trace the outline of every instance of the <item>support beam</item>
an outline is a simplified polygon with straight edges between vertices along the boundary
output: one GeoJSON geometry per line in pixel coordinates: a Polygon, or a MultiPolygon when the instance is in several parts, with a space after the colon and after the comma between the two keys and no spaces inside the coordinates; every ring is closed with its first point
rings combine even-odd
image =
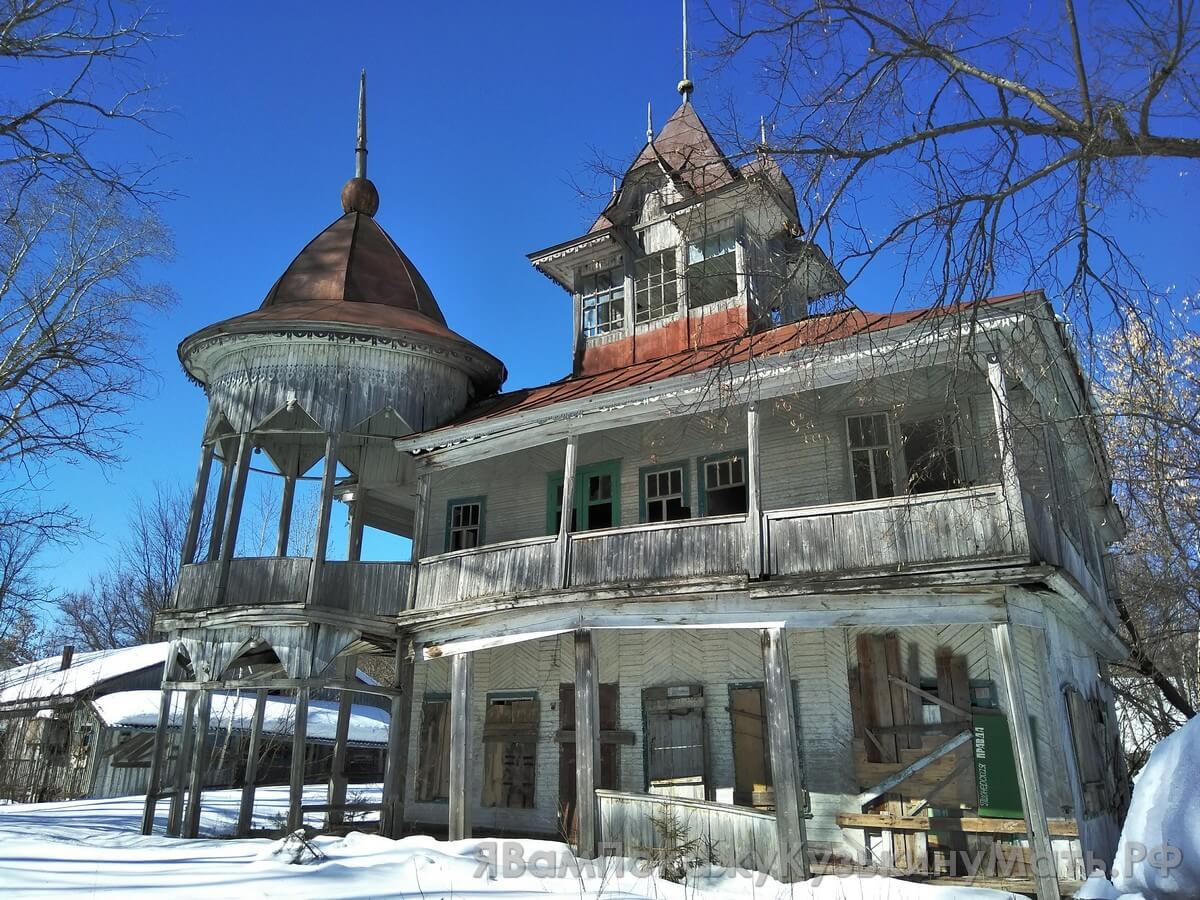
{"type": "Polygon", "coordinates": [[[748,533],[746,566],[748,575],[753,579],[761,577],[763,573],[763,555],[760,472],[759,429],[759,414],[756,402],[750,402],[747,407],[747,450],[746,471],[747,497],[747,527],[748,533]]]}
{"type": "Polygon", "coordinates": [[[1071,729],[1066,688],[1072,684],[1072,677],[1062,661],[1069,658],[1057,616],[1048,610],[1044,615],[1043,643],[1050,669],[1050,680],[1053,696],[1047,699],[1059,736],[1060,749],[1064,758],[1068,783],[1070,787],[1074,817],[1078,830],[1081,854],[1085,860],[1094,849],[1090,841],[1091,833],[1085,828],[1083,782],[1076,753],[1074,737],[1071,729]]]}
{"type": "Polygon", "coordinates": [[[410,556],[412,564],[410,568],[408,591],[405,608],[412,609],[415,605],[420,571],[419,560],[424,551],[430,508],[432,481],[431,472],[422,469],[417,476],[417,491],[414,512],[410,556]]]}
{"type": "Polygon", "coordinates": [[[929,752],[903,768],[893,773],[877,784],[867,789],[857,796],[855,803],[860,809],[875,801],[884,794],[889,792],[918,772],[960,747],[971,739],[971,731],[963,730],[942,743],[929,752]]]}
{"type": "Polygon", "coordinates": [[[771,874],[779,881],[787,883],[805,880],[810,876],[804,815],[803,780],[800,762],[799,730],[795,712],[786,631],[780,627],[761,630],[761,638],[764,672],[764,696],[775,802],[779,857],[771,874]]]}
{"type": "Polygon", "coordinates": [[[167,685],[173,680],[177,657],[177,646],[172,642],[165,663],[158,716],[142,820],[142,835],[152,835],[158,800],[160,794],[166,746],[170,729],[170,710],[174,693],[167,685]]]}
{"type": "Polygon", "coordinates": [[[260,688],[256,693],[254,716],[252,722],[236,831],[237,836],[243,837],[249,834],[253,826],[253,813],[256,788],[258,762],[261,751],[262,735],[268,691],[260,688]]]}
{"type": "Polygon", "coordinates": [[[184,811],[184,804],[192,758],[194,731],[194,715],[197,696],[197,691],[186,691],[185,698],[181,739],[177,757],[174,778],[175,783],[168,814],[167,835],[177,837],[181,835],[184,811]]]}
{"type": "MultiPolygon", "coordinates": [[[[346,772],[348,733],[352,709],[353,696],[350,692],[343,690],[338,692],[339,703],[327,796],[331,808],[327,818],[327,827],[340,827],[343,823],[343,812],[340,808],[346,801],[348,779],[346,772]]],[[[340,682],[348,682],[354,678],[357,668],[357,656],[343,656],[337,660],[337,669],[340,682]]]]}
{"type": "Polygon", "coordinates": [[[566,440],[566,446],[564,462],[564,473],[563,490],[556,559],[556,571],[558,583],[565,587],[569,586],[570,575],[569,570],[569,537],[573,512],[575,508],[575,484],[577,461],[577,436],[571,434],[566,440]]]}
{"type": "Polygon", "coordinates": [[[400,837],[404,831],[405,790],[408,770],[409,737],[412,713],[412,689],[415,664],[406,649],[406,642],[399,642],[396,653],[393,682],[395,691],[391,699],[388,744],[384,781],[383,806],[380,817],[380,834],[394,839],[400,837]]]}
{"type": "Polygon", "coordinates": [[[598,671],[593,634],[588,630],[579,630],[574,633],[575,663],[575,743],[577,827],[576,855],[581,858],[592,859],[597,857],[600,836],[595,791],[599,785],[600,767],[599,691],[598,671]]]}
{"type": "Polygon", "coordinates": [[[287,556],[288,552],[296,482],[296,476],[288,474],[284,477],[277,537],[275,556],[287,556]]]}
{"type": "Polygon", "coordinates": [[[999,357],[995,352],[987,356],[988,378],[996,427],[1001,470],[1001,482],[1007,506],[1011,541],[1015,552],[1029,551],[1029,538],[1023,503],[1023,498],[1016,461],[1015,442],[1006,381],[999,357]]]}
{"type": "Polygon", "coordinates": [[[330,432],[326,437],[326,443],[317,527],[308,591],[307,605],[311,606],[318,603],[320,587],[327,550],[336,473],[339,436],[338,432],[330,432]]]}
{"type": "MultiPolygon", "coordinates": [[[[236,457],[232,459],[223,454],[221,461],[222,470],[212,514],[207,561],[215,561],[220,558],[228,501],[236,463],[236,457]]],[[[226,455],[230,446],[227,438],[223,447],[223,451],[226,455]]]]}
{"type": "Polygon", "coordinates": [[[287,822],[289,831],[293,831],[303,824],[302,802],[305,783],[305,754],[307,742],[307,725],[309,688],[298,688],[295,693],[295,705],[289,789],[289,804],[287,822]]]}
{"type": "Polygon", "coordinates": [[[354,493],[354,498],[350,505],[349,515],[347,557],[347,561],[359,561],[361,558],[367,499],[367,490],[358,487],[354,493]]]}
{"type": "Polygon", "coordinates": [[[187,528],[181,551],[181,566],[194,563],[196,554],[214,452],[214,445],[210,442],[205,442],[202,446],[194,487],[187,528]]]}
{"type": "Polygon", "coordinates": [[[471,837],[471,802],[473,795],[471,788],[471,749],[470,728],[472,715],[473,675],[473,653],[461,653],[452,658],[451,667],[449,792],[449,840],[461,840],[471,837]]]}
{"type": "Polygon", "coordinates": [[[210,742],[208,733],[210,721],[212,690],[200,690],[197,708],[195,732],[186,817],[182,837],[193,838],[198,836],[201,813],[203,789],[208,763],[210,742]]]}
{"type": "Polygon", "coordinates": [[[225,597],[228,586],[231,562],[235,553],[242,509],[251,455],[253,450],[249,433],[242,433],[239,438],[237,460],[233,475],[233,482],[226,519],[221,550],[216,602],[219,606],[225,597]]]}
{"type": "Polygon", "coordinates": [[[1038,900],[1058,900],[1060,894],[1054,855],[1038,777],[1033,738],[1019,668],[1016,662],[1010,624],[998,623],[991,626],[1000,673],[1000,681],[1007,711],[1027,831],[1033,851],[1033,866],[1038,900]]]}

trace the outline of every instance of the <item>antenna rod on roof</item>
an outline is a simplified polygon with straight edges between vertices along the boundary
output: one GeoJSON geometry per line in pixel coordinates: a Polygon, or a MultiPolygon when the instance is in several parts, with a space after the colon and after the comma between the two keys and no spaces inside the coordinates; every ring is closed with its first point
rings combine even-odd
{"type": "Polygon", "coordinates": [[[654,134],[653,132],[652,109],[651,101],[648,101],[647,106],[647,127],[646,136],[647,142],[652,142],[654,134]]]}
{"type": "Polygon", "coordinates": [[[366,125],[366,79],[365,68],[361,71],[358,109],[357,132],[357,141],[355,153],[355,178],[366,178],[367,164],[366,125]]]}
{"type": "Polygon", "coordinates": [[[687,0],[682,0],[682,27],[683,39],[682,62],[682,79],[676,88],[682,96],[684,105],[689,102],[689,97],[695,86],[688,76],[688,48],[687,25],[687,0]]]}

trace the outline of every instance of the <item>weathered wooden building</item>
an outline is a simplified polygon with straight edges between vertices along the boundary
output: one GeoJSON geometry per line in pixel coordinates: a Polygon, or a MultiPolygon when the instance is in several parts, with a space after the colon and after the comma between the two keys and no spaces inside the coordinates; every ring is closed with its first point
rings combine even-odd
{"type": "MultiPolygon", "coordinates": [[[[873,313],[847,304],[838,272],[804,240],[793,186],[766,153],[727,158],[696,114],[685,79],[682,105],[646,143],[587,233],[530,255],[536,269],[565,290],[572,319],[571,375],[549,385],[500,393],[502,363],[449,329],[427,284],[374,218],[379,196],[365,176],[365,113],[360,119],[359,170],[341,194],[345,213],[302,250],[257,310],[199,331],[180,345],[182,364],[209,394],[193,514],[175,605],[159,622],[181,649],[162,696],[183,690],[202,732],[212,691],[254,687],[296,692],[345,688],[348,661],[361,654],[391,654],[391,723],[382,827],[387,834],[421,827],[569,835],[584,855],[612,842],[629,851],[652,844],[666,809],[719,857],[797,878],[825,859],[950,866],[953,851],[1016,843],[1032,854],[1112,854],[1118,830],[1120,772],[1106,662],[1120,656],[1106,546],[1122,534],[1089,392],[1066,326],[1039,292],[906,313],[873,313]],[[248,460],[257,448],[276,466],[284,497],[275,556],[235,557],[248,460]],[[311,557],[288,555],[294,481],[316,466],[322,480],[319,539],[311,557]],[[411,561],[370,563],[359,558],[366,526],[412,538],[411,561]],[[347,559],[331,558],[327,529],[338,499],[351,510],[347,559]],[[200,509],[214,479],[219,527],[199,546],[200,509]]],[[[160,794],[172,795],[175,831],[183,818],[186,783],[164,784],[154,768],[146,823],[160,794]]],[[[292,768],[292,823],[301,821],[304,766],[292,768]]],[[[338,745],[328,806],[345,803],[338,745]]],[[[1056,873],[1041,866],[1037,894],[1057,897],[1056,873]]],[[[1068,881],[1078,866],[1062,857],[1056,870],[1068,881]]],[[[197,740],[193,757],[201,767],[210,750],[197,740]]]]}

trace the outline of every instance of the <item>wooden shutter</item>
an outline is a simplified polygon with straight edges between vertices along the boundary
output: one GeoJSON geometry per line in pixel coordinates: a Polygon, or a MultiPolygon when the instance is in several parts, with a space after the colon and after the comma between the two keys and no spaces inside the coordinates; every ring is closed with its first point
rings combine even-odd
{"type": "Polygon", "coordinates": [[[449,793],[449,738],[450,704],[448,699],[425,700],[422,711],[416,791],[416,800],[429,801],[447,798],[449,793]]]}
{"type": "Polygon", "coordinates": [[[534,800],[537,743],[540,706],[536,697],[489,700],[486,714],[483,737],[485,747],[484,770],[481,802],[484,807],[533,808],[534,800]]]}

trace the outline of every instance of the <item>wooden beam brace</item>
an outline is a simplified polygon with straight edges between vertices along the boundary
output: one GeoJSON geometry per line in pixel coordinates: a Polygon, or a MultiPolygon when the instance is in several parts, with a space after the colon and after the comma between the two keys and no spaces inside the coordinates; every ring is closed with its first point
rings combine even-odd
{"type": "Polygon", "coordinates": [[[594,638],[589,630],[578,630],[574,636],[575,662],[575,705],[577,834],[576,853],[580,858],[596,859],[599,843],[599,823],[595,791],[599,786],[600,762],[599,719],[599,684],[594,638]]]}
{"type": "Polygon", "coordinates": [[[775,814],[778,843],[778,857],[772,874],[777,880],[787,883],[806,880],[810,875],[804,814],[803,781],[798,726],[795,710],[786,632],[783,628],[762,629],[760,635],[764,670],[764,698],[768,719],[767,726],[776,810],[775,814]]]}
{"type": "Polygon", "coordinates": [[[937,696],[926,691],[895,675],[889,675],[889,681],[918,696],[923,698],[964,719],[969,719],[971,714],[967,711],[956,706],[937,696]]]}
{"type": "Polygon", "coordinates": [[[890,791],[919,771],[971,740],[971,731],[964,730],[938,746],[923,756],[863,792],[856,798],[855,803],[861,808],[866,806],[884,794],[890,791]]]}
{"type": "MultiPolygon", "coordinates": [[[[1027,833],[1025,820],[1013,819],[970,817],[892,816],[874,813],[838,814],[835,819],[839,827],[854,828],[887,829],[896,831],[957,832],[972,834],[1021,835],[1027,833]]],[[[1055,837],[1073,838],[1078,837],[1078,827],[1074,820],[1064,819],[1052,819],[1049,824],[1050,832],[1055,837]]]]}
{"type": "Polygon", "coordinates": [[[268,691],[264,689],[257,689],[256,694],[254,716],[252,722],[236,831],[237,836],[245,836],[249,834],[252,827],[258,765],[268,691]]]}

